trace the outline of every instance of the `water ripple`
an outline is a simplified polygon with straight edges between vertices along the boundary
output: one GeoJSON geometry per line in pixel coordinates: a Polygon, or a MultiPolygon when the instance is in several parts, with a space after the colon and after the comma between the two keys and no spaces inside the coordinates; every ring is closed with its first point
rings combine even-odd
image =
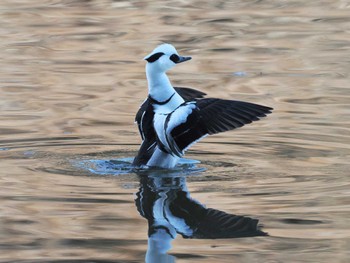
{"type": "Polygon", "coordinates": [[[116,176],[120,175],[133,173],[142,174],[146,174],[150,173],[154,174],[158,174],[162,176],[168,176],[171,174],[179,174],[183,175],[196,174],[205,170],[204,168],[199,168],[196,166],[200,161],[187,159],[182,158],[179,163],[175,168],[171,170],[167,170],[154,168],[138,168],[132,165],[133,157],[131,158],[126,158],[106,160],[101,160],[97,159],[89,160],[73,161],[73,165],[81,169],[86,170],[93,174],[100,175],[112,175],[116,176]]]}

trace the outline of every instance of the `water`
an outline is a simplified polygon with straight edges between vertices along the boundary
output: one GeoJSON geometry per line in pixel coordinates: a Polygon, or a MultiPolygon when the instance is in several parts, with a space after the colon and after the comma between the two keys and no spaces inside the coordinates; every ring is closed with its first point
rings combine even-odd
{"type": "Polygon", "coordinates": [[[349,85],[350,25],[348,1],[192,1],[95,1],[69,0],[43,1],[3,0],[0,4],[1,31],[0,108],[0,262],[144,262],[146,255],[151,263],[157,258],[159,262],[245,262],[348,262],[350,246],[349,158],[350,154],[350,102],[349,85]],[[142,58],[162,41],[174,44],[181,54],[192,56],[192,60],[172,70],[169,76],[174,84],[200,89],[213,97],[239,99],[274,107],[274,112],[263,120],[241,129],[207,138],[191,148],[186,157],[201,163],[188,162],[171,172],[134,170],[127,162],[136,154],[140,140],[136,127],[133,123],[134,115],[146,95],[146,83],[142,58]],[[250,237],[237,238],[237,232],[224,239],[221,232],[207,227],[200,231],[209,231],[205,237],[182,238],[180,233],[173,241],[161,228],[156,231],[164,242],[158,242],[156,237],[148,239],[148,219],[140,210],[139,196],[145,189],[158,200],[168,200],[168,205],[192,204],[182,208],[194,215],[193,207],[202,211],[214,211],[246,218],[259,225],[269,236],[262,236],[253,231],[250,237]],[[211,239],[209,233],[222,236],[211,239]]]}

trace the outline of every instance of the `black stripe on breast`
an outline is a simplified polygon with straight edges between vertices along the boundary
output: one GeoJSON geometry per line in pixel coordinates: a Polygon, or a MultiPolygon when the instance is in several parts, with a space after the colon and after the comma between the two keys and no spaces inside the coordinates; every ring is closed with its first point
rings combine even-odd
{"type": "MultiPolygon", "coordinates": [[[[202,137],[207,134],[206,126],[202,124],[200,118],[199,109],[195,107],[187,117],[186,121],[173,128],[170,132],[170,136],[166,137],[171,148],[178,156],[183,154],[183,150],[187,148],[189,145],[202,137]]],[[[170,117],[171,119],[171,114],[170,117]]]]}
{"type": "Polygon", "coordinates": [[[167,100],[163,101],[159,101],[153,98],[149,95],[148,98],[151,104],[164,105],[168,103],[176,93],[175,91],[167,100]]]}

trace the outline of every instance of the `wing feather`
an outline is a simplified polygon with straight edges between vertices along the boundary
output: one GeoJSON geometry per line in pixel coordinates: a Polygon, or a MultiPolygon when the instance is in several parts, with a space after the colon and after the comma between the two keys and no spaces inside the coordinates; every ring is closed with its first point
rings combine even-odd
{"type": "Polygon", "coordinates": [[[272,108],[256,104],[240,101],[217,99],[209,98],[207,99],[200,99],[194,102],[197,107],[188,116],[186,122],[182,123],[171,130],[170,133],[171,138],[169,140],[172,144],[176,144],[171,148],[176,149],[176,154],[181,153],[182,155],[188,146],[197,141],[204,136],[218,133],[235,129],[258,120],[271,112],[272,108]]]}
{"type": "Polygon", "coordinates": [[[174,87],[174,88],[182,98],[186,101],[194,100],[196,99],[200,99],[202,98],[207,94],[205,93],[195,89],[182,87],[174,87]]]}
{"type": "Polygon", "coordinates": [[[263,117],[267,114],[271,113],[272,108],[256,104],[240,101],[229,100],[215,99],[201,99],[196,102],[203,122],[205,123],[208,130],[209,134],[213,134],[230,130],[237,128],[255,121],[259,120],[259,117],[263,117]]]}

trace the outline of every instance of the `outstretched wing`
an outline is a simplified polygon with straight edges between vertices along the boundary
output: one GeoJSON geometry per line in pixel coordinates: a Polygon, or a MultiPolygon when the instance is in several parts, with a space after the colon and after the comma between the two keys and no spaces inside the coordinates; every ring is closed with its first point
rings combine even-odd
{"type": "Polygon", "coordinates": [[[189,197],[188,192],[182,191],[178,191],[174,200],[169,204],[169,209],[174,217],[172,218],[179,218],[183,220],[172,220],[171,222],[176,229],[176,231],[186,238],[206,239],[227,238],[253,237],[254,236],[264,236],[269,235],[260,229],[259,220],[254,218],[238,215],[226,213],[226,212],[211,208],[207,208],[197,201],[189,197]]]}
{"type": "Polygon", "coordinates": [[[182,87],[174,87],[174,88],[179,95],[186,101],[190,101],[192,100],[204,98],[204,95],[205,97],[206,93],[190,88],[182,87]]]}
{"type": "Polygon", "coordinates": [[[260,117],[264,117],[272,111],[272,108],[252,103],[240,101],[217,99],[205,99],[197,101],[197,105],[200,110],[200,116],[203,122],[204,122],[209,134],[214,134],[230,130],[241,127],[254,121],[258,121],[260,117]]]}
{"type": "Polygon", "coordinates": [[[264,236],[268,235],[267,233],[262,231],[258,225],[259,220],[249,217],[231,214],[226,213],[226,212],[210,208],[206,209],[204,215],[198,219],[197,223],[198,223],[197,227],[190,238],[204,239],[229,238],[251,237],[258,236],[264,236]]]}
{"type": "Polygon", "coordinates": [[[246,124],[259,120],[259,118],[264,117],[271,112],[272,108],[256,104],[241,101],[227,100],[210,98],[208,99],[201,99],[194,102],[196,105],[188,115],[186,120],[179,120],[176,116],[176,111],[180,111],[182,107],[190,107],[190,103],[185,103],[181,106],[169,116],[170,135],[167,139],[170,148],[174,154],[181,156],[189,146],[200,139],[205,136],[227,131],[241,127],[246,124]],[[171,118],[173,114],[175,118],[171,118]]]}
{"type": "MultiPolygon", "coordinates": [[[[133,162],[133,165],[138,166],[146,164],[152,155],[155,149],[156,143],[156,133],[153,126],[153,122],[154,114],[153,107],[148,97],[143,103],[137,113],[135,117],[135,121],[138,126],[139,132],[143,141],[138,153],[133,162]]],[[[175,87],[176,92],[186,101],[194,100],[196,99],[203,98],[206,94],[200,91],[194,89],[181,87],[175,87]]]]}

